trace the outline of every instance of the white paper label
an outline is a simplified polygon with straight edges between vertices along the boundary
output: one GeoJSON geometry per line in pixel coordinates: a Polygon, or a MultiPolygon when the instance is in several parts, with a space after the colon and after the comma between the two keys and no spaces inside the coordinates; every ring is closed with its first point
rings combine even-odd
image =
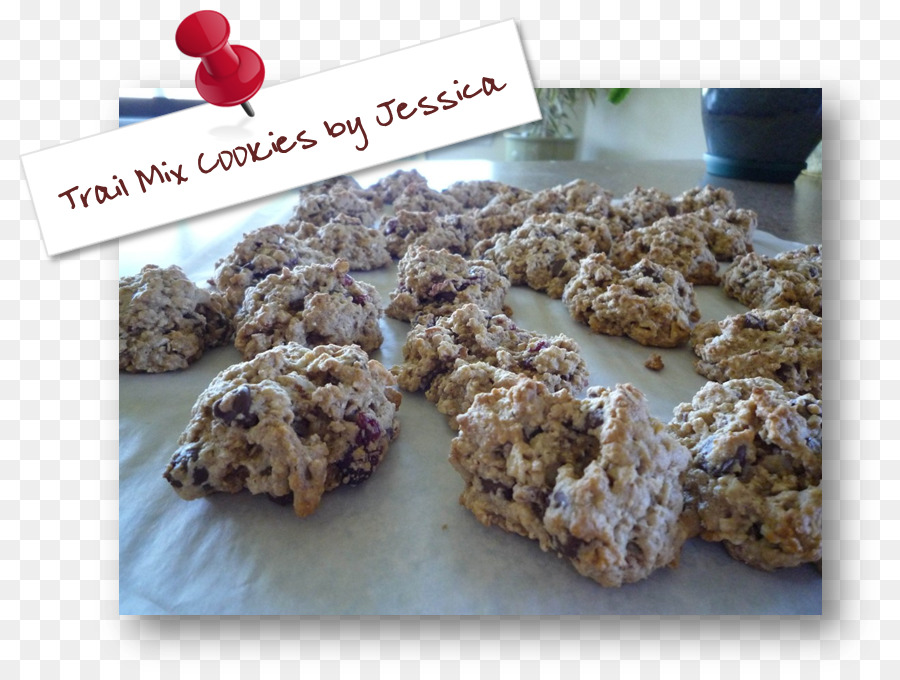
{"type": "Polygon", "coordinates": [[[48,254],[55,255],[298,187],[308,183],[378,165],[536,120],[540,115],[524,53],[514,22],[510,20],[261,90],[250,100],[256,115],[251,118],[239,107],[218,107],[207,104],[23,156],[22,162],[48,254]]]}

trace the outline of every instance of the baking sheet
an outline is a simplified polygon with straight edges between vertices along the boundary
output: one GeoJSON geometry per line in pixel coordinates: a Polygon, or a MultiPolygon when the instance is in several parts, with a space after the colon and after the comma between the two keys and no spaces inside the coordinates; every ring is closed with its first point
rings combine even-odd
{"type": "MultiPolygon", "coordinates": [[[[678,569],[659,569],[647,579],[615,589],[604,588],[577,573],[567,561],[541,551],[536,542],[481,524],[457,502],[464,484],[447,460],[453,432],[446,420],[421,394],[404,393],[399,415],[402,430],[375,474],[364,484],[327,493],[315,514],[305,519],[261,496],[218,494],[188,503],[176,495],[162,475],[196,398],[218,372],[241,359],[233,346],[211,350],[184,372],[155,375],[120,374],[120,569],[120,614],[477,615],[552,615],[821,614],[822,578],[811,565],[767,574],[732,560],[721,546],[694,539],[685,544],[678,569]]],[[[652,349],[629,340],[598,335],[573,321],[561,302],[524,287],[513,287],[507,299],[519,326],[550,334],[565,333],[578,342],[589,367],[591,386],[630,382],[647,394],[653,415],[668,422],[676,405],[689,399],[707,382],[693,370],[690,348],[652,349]],[[665,369],[655,373],[642,365],[653,351],[662,355],[665,369]]],[[[145,264],[179,264],[194,281],[203,282],[212,274],[214,261],[228,253],[244,231],[283,220],[297,198],[290,193],[120,241],[120,276],[136,273],[145,264]]],[[[720,318],[747,309],[712,286],[695,288],[703,319],[720,318]]],[[[370,356],[389,366],[398,363],[409,324],[386,318],[382,322],[385,344],[370,356]]],[[[386,301],[396,284],[396,265],[378,271],[353,274],[374,285],[386,301]]],[[[764,255],[800,246],[758,231],[754,245],[764,255]]]]}

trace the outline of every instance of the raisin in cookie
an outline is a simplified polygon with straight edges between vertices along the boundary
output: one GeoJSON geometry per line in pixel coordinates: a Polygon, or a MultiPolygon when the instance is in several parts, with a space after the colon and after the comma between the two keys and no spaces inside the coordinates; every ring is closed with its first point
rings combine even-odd
{"type": "Polygon", "coordinates": [[[378,466],[399,429],[396,413],[402,399],[390,372],[355,346],[322,345],[311,350],[293,342],[264,352],[249,361],[231,366],[216,376],[194,405],[190,422],[178,441],[178,446],[163,476],[183,499],[191,500],[216,492],[236,493],[244,489],[282,500],[290,499],[297,515],[308,516],[317,508],[323,493],[343,485],[356,485],[368,479],[378,466]]]}
{"type": "Polygon", "coordinates": [[[418,324],[409,333],[403,348],[403,363],[391,369],[397,376],[400,387],[408,391],[425,391],[426,398],[437,404],[440,412],[449,416],[452,424],[454,416],[465,411],[478,391],[489,391],[502,379],[506,385],[513,374],[536,379],[554,390],[564,388],[577,392],[586,387],[588,372],[577,343],[564,335],[550,337],[520,328],[506,315],[489,313],[472,304],[465,304],[448,316],[434,318],[430,325],[418,324]],[[466,366],[476,363],[484,364],[475,371],[466,366]]]}
{"type": "Polygon", "coordinates": [[[763,377],[775,380],[791,391],[812,394],[821,400],[822,380],[822,319],[804,308],[792,307],[773,310],[752,310],[748,313],[730,316],[721,321],[707,321],[696,326],[691,337],[691,344],[697,357],[695,364],[697,372],[711,380],[722,382],[737,378],[763,377]]]}
{"type": "Polygon", "coordinates": [[[368,271],[384,267],[392,261],[384,234],[379,230],[365,225],[360,218],[341,213],[335,216],[304,239],[303,244],[325,254],[332,260],[338,258],[346,260],[353,271],[368,271]]]}
{"type": "Polygon", "coordinates": [[[751,308],[774,309],[797,305],[808,309],[818,316],[822,316],[822,262],[821,245],[812,245],[781,253],[773,257],[750,253],[735,261],[724,273],[722,283],[726,294],[751,308]]]}
{"type": "Polygon", "coordinates": [[[610,258],[615,265],[622,269],[628,268],[643,258],[680,271],[689,282],[699,285],[716,285],[718,281],[718,261],[708,246],[705,235],[694,219],[688,216],[665,217],[646,227],[633,229],[625,233],[614,243],[610,253],[610,258]]]}
{"type": "Polygon", "coordinates": [[[270,274],[280,272],[284,267],[291,268],[301,264],[327,263],[331,260],[326,255],[303,244],[297,236],[291,233],[283,225],[270,225],[247,233],[228,256],[216,262],[216,270],[210,282],[223,294],[227,302],[232,316],[236,313],[243,301],[246,289],[256,284],[270,274]]]}
{"type": "Polygon", "coordinates": [[[413,321],[422,314],[447,315],[465,303],[474,303],[491,314],[507,312],[504,301],[510,285],[508,279],[500,274],[495,264],[485,260],[466,260],[461,256],[445,250],[432,250],[420,245],[410,248],[398,264],[398,287],[391,293],[386,315],[404,321],[413,321]]]}
{"type": "Polygon", "coordinates": [[[385,236],[387,249],[391,256],[401,259],[411,246],[423,246],[433,250],[444,250],[463,255],[468,254],[474,231],[474,218],[468,215],[440,215],[434,211],[426,212],[418,211],[398,210],[395,215],[385,216],[382,220],[380,229],[385,236]]]}
{"type": "Polygon", "coordinates": [[[381,299],[375,287],[348,276],[349,266],[345,260],[339,260],[331,265],[314,265],[302,266],[271,275],[247,292],[243,305],[235,318],[235,345],[246,360],[272,347],[292,342],[297,342],[308,347],[324,344],[348,345],[357,343],[365,352],[372,352],[381,346],[383,337],[379,324],[382,314],[381,299]]]}
{"type": "Polygon", "coordinates": [[[695,395],[692,402],[679,405],[670,424],[672,431],[691,450],[692,462],[685,478],[685,518],[693,525],[691,529],[707,541],[722,541],[732,557],[760,569],[771,570],[821,560],[822,494],[821,401],[809,394],[799,395],[766,378],[735,379],[724,383],[710,382],[695,395]]]}
{"type": "Polygon", "coordinates": [[[513,386],[478,395],[470,409],[458,418],[460,432],[451,445],[450,462],[467,484],[459,501],[482,522],[538,541],[542,549],[568,559],[580,573],[611,588],[643,579],[662,566],[676,566],[687,532],[681,521],[683,494],[680,478],[689,463],[689,453],[649,412],[645,397],[631,385],[620,385],[613,389],[594,388],[586,399],[577,399],[565,390],[554,392],[536,381],[522,380],[513,386]]]}
{"type": "Polygon", "coordinates": [[[119,370],[132,373],[140,372],[153,373],[184,369],[199,358],[205,350],[223,343],[230,334],[230,316],[222,295],[198,288],[177,265],[163,268],[151,264],[143,267],[138,275],[119,278],[119,370]]]}
{"type": "Polygon", "coordinates": [[[659,347],[672,347],[687,343],[692,327],[700,318],[693,287],[680,272],[644,259],[625,271],[612,265],[603,252],[586,257],[582,262],[578,273],[566,286],[562,299],[573,318],[587,325],[596,332],[611,335],[625,335],[644,345],[659,347]]]}

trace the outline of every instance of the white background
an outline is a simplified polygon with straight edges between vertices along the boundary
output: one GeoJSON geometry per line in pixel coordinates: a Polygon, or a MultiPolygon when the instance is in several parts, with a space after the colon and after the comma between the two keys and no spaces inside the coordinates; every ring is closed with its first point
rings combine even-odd
{"type": "Polygon", "coordinates": [[[70,3],[23,0],[0,5],[0,160],[0,260],[0,436],[3,440],[0,539],[0,666],[5,677],[240,677],[378,677],[574,677],[738,677],[896,677],[900,672],[896,574],[900,555],[897,533],[898,348],[900,231],[897,227],[898,93],[896,74],[899,11],[894,3],[863,3],[687,2],[554,3],[494,1],[432,4],[385,2],[264,2],[250,10],[246,3],[70,3]],[[118,510],[116,312],[117,249],[114,245],[86,249],[55,260],[46,256],[21,168],[20,155],[115,128],[119,87],[190,87],[194,71],[171,40],[179,20],[194,10],[217,8],[232,21],[233,40],[259,50],[274,81],[288,80],[512,17],[517,19],[531,73],[540,85],[824,87],[825,395],[833,407],[826,416],[824,616],[805,619],[632,618],[612,619],[304,618],[142,619],[118,617],[118,510]]]}

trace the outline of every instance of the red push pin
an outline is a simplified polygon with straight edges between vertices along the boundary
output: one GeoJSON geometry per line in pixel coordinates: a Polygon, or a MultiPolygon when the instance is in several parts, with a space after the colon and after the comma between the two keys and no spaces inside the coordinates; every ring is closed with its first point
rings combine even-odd
{"type": "Polygon", "coordinates": [[[226,18],[218,12],[209,9],[192,13],[182,21],[176,31],[175,40],[180,51],[189,56],[202,59],[196,71],[195,84],[202,98],[213,105],[228,106],[240,104],[248,116],[254,116],[254,111],[247,101],[259,91],[264,79],[264,65],[259,55],[251,49],[237,45],[229,45],[230,26],[226,18]]]}

